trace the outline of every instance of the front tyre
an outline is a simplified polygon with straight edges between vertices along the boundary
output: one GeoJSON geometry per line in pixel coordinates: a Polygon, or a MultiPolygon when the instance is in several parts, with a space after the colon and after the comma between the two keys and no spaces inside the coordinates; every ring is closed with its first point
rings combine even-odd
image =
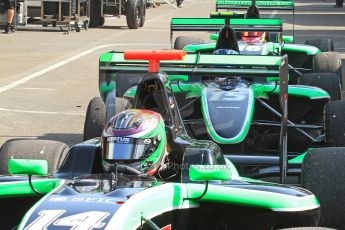
{"type": "Polygon", "coordinates": [[[345,109],[345,101],[333,101],[326,104],[324,118],[325,116],[325,133],[326,143],[328,146],[341,147],[345,147],[345,115],[344,117],[345,109]]]}
{"type": "Polygon", "coordinates": [[[195,44],[200,44],[204,43],[204,40],[201,38],[189,36],[178,36],[175,40],[174,45],[174,49],[179,50],[183,50],[184,47],[188,45],[195,44]]]}
{"type": "Polygon", "coordinates": [[[106,120],[106,108],[101,97],[94,97],[89,103],[88,107],[87,108],[86,116],[84,124],[83,141],[85,141],[96,137],[100,137],[102,133],[106,120]]]}
{"type": "Polygon", "coordinates": [[[56,141],[48,140],[16,139],[12,139],[5,142],[2,146],[0,150],[0,174],[8,174],[7,163],[9,159],[31,159],[46,160],[48,163],[48,173],[52,174],[56,172],[64,161],[69,150],[69,147],[64,143],[56,141]]]}
{"type": "Polygon", "coordinates": [[[345,173],[344,167],[345,163],[345,147],[332,147],[330,148],[314,148],[305,156],[302,166],[301,182],[302,187],[312,192],[316,196],[320,203],[321,207],[321,218],[319,226],[340,229],[344,229],[345,223],[344,212],[345,214],[345,185],[344,181],[345,173]]]}
{"type": "MultiPolygon", "coordinates": [[[[87,109],[86,116],[84,124],[83,140],[85,141],[96,137],[100,137],[102,134],[106,121],[106,107],[101,97],[95,97],[90,101],[87,109]]],[[[131,106],[130,102],[126,99],[118,97],[116,97],[115,111],[116,113],[117,114],[121,112],[130,108],[131,106]]]]}

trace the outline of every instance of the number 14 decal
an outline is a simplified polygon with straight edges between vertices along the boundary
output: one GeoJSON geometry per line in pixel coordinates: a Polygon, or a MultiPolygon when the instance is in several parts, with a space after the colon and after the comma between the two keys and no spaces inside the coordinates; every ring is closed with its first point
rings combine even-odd
{"type": "Polygon", "coordinates": [[[106,212],[94,211],[85,212],[65,217],[58,219],[62,214],[66,212],[66,210],[43,210],[38,213],[39,217],[34,220],[29,226],[24,229],[27,230],[35,230],[40,229],[47,230],[50,225],[57,226],[68,226],[72,230],[90,230],[95,228],[99,228],[103,227],[106,223],[101,223],[110,213],[106,212]]]}

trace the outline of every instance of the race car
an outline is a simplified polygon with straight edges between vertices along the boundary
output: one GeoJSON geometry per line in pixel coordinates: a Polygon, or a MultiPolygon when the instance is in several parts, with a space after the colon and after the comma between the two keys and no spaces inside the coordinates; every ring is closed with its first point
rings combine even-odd
{"type": "MultiPolygon", "coordinates": [[[[288,227],[317,226],[320,216],[320,203],[311,192],[294,186],[282,185],[241,177],[232,163],[224,157],[219,147],[212,141],[191,139],[185,130],[171,84],[171,80],[185,77],[171,76],[159,71],[159,60],[168,60],[169,65],[192,65],[195,60],[179,51],[130,51],[122,53],[108,53],[107,56],[116,59],[108,68],[112,70],[127,69],[129,64],[137,70],[147,69],[147,63],[143,59],[149,61],[149,73],[143,74],[138,86],[132,109],[122,111],[111,117],[105,125],[101,136],[76,145],[69,149],[62,143],[32,140],[12,140],[5,143],[0,150],[1,174],[9,173],[14,176],[0,176],[0,205],[2,212],[0,216],[1,228],[33,230],[42,229],[191,229],[279,229],[288,227]],[[50,177],[45,176],[48,172],[52,173],[50,177]],[[8,170],[4,166],[8,161],[8,170]]],[[[242,74],[252,76],[259,72],[261,76],[277,76],[280,82],[279,86],[280,92],[279,100],[282,106],[283,115],[281,133],[282,159],[286,159],[287,97],[287,61],[286,56],[269,57],[269,64],[257,63],[258,70],[254,73],[251,68],[241,68],[242,74]],[[263,65],[272,69],[264,70],[263,65]]],[[[200,69],[185,68],[183,72],[207,75],[214,70],[220,75],[237,73],[231,68],[208,68],[202,57],[199,61],[200,69]]],[[[230,56],[224,56],[226,64],[230,66],[247,63],[230,56]]],[[[164,63],[162,70],[171,68],[164,63]]],[[[304,181],[315,183],[306,176],[304,181]]],[[[311,166],[304,174],[312,173],[311,166]]]]}
{"type": "MultiPolygon", "coordinates": [[[[340,100],[342,93],[342,63],[339,54],[335,52],[333,42],[329,39],[315,39],[307,40],[305,45],[299,44],[288,44],[294,41],[293,36],[283,36],[283,23],[281,19],[277,18],[260,18],[259,8],[255,5],[250,5],[246,14],[230,12],[223,12],[211,13],[211,18],[172,18],[170,27],[172,48],[177,49],[182,49],[188,52],[195,53],[213,53],[220,49],[232,50],[242,55],[282,55],[286,54],[289,56],[290,72],[290,84],[297,84],[315,86],[326,90],[331,96],[331,100],[340,100]],[[173,33],[178,31],[183,32],[188,31],[205,32],[217,32],[217,34],[211,34],[210,38],[217,42],[210,42],[198,37],[186,36],[179,36],[174,40],[173,33]]],[[[266,4],[264,9],[276,9],[276,7],[271,7],[281,2],[286,3],[289,1],[268,1],[272,6],[266,4]]],[[[231,7],[241,6],[240,3],[250,3],[250,1],[223,1],[228,3],[232,3],[231,7]]],[[[262,1],[259,1],[253,4],[258,4],[262,1]]]]}

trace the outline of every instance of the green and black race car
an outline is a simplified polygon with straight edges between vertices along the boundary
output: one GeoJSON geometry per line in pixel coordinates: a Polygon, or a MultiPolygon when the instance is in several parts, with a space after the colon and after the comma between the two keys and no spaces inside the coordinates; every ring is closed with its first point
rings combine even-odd
{"type": "Polygon", "coordinates": [[[308,40],[303,44],[292,44],[294,37],[283,35],[283,21],[278,18],[260,18],[260,14],[259,9],[270,10],[278,9],[283,10],[289,10],[294,9],[294,3],[290,1],[217,1],[217,9],[241,9],[248,8],[246,14],[230,12],[221,12],[211,13],[211,18],[173,18],[170,25],[171,35],[171,41],[173,49],[183,49],[190,53],[212,53],[221,50],[231,50],[241,55],[288,55],[290,67],[290,84],[295,84],[315,86],[326,90],[331,96],[332,101],[341,99],[342,77],[342,66],[341,59],[338,53],[334,52],[334,47],[333,42],[329,39],[314,39],[308,40]],[[173,33],[176,32],[213,32],[210,37],[214,42],[205,41],[204,38],[188,36],[179,36],[174,40],[173,33]]]}
{"type": "MultiPolygon", "coordinates": [[[[184,55],[181,51],[109,52],[101,56],[101,70],[111,73],[130,69],[145,72],[148,66],[145,60],[149,60],[149,73],[142,74],[132,101],[133,109],[121,111],[107,120],[100,138],[95,138],[74,146],[70,149],[62,143],[38,140],[12,140],[5,143],[0,150],[0,174],[12,173],[12,176],[0,175],[0,221],[2,229],[23,229],[27,230],[48,229],[104,229],[109,230],[156,229],[279,229],[291,227],[317,227],[320,217],[320,203],[314,195],[305,189],[287,185],[282,185],[241,177],[232,163],[224,157],[219,147],[214,142],[205,140],[196,140],[188,136],[184,126],[175,96],[173,92],[178,88],[192,97],[208,90],[201,82],[194,85],[172,83],[178,80],[187,80],[189,74],[212,78],[219,76],[243,76],[264,78],[273,76],[279,80],[277,100],[281,105],[282,112],[280,141],[282,161],[282,173],[286,164],[287,108],[287,82],[288,72],[286,56],[267,57],[260,61],[240,60],[235,56],[223,55],[218,56],[224,61],[212,60],[206,55],[184,55]],[[159,72],[159,60],[167,60],[161,63],[162,70],[169,72],[174,71],[175,75],[159,72]],[[51,176],[43,178],[49,171],[51,176]]],[[[322,164],[317,167],[313,166],[314,160],[306,158],[305,164],[303,184],[311,189],[316,184],[323,189],[329,186],[320,182],[319,178],[310,177],[322,164]]],[[[101,82],[102,95],[105,100],[110,100],[115,82],[101,82]]],[[[327,214],[331,213],[333,218],[337,218],[337,210],[324,205],[325,216],[321,220],[327,220],[327,214]]],[[[342,219],[327,226],[338,226],[344,223],[342,219]]],[[[244,86],[240,90],[249,93],[249,89],[244,86]]],[[[337,206],[336,202],[325,203],[337,206]]],[[[338,187],[336,191],[343,193],[338,187]]],[[[112,112],[108,109],[107,116],[112,112]]],[[[249,100],[255,99],[249,96],[249,100]]]]}

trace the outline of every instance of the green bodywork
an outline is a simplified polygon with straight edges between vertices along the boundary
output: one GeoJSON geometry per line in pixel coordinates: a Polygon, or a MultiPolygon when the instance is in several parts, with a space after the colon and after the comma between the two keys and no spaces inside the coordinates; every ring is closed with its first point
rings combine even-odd
{"type": "MultiPolygon", "coordinates": [[[[16,181],[6,182],[0,183],[0,199],[2,198],[15,197],[38,196],[31,188],[27,179],[23,181],[16,181]]],[[[45,194],[48,193],[57,187],[61,185],[61,181],[60,179],[52,178],[44,178],[40,179],[33,179],[32,182],[34,188],[41,193],[45,194]]]]}
{"type": "Polygon", "coordinates": [[[189,169],[189,177],[191,181],[202,181],[217,180],[221,180],[223,181],[232,179],[231,178],[231,168],[226,165],[191,165],[189,169]]]}
{"type": "MultiPolygon", "coordinates": [[[[231,162],[227,161],[227,165],[192,165],[190,169],[190,177],[196,180],[222,180],[222,184],[210,184],[204,196],[200,197],[205,190],[205,184],[183,183],[156,183],[155,186],[147,188],[131,196],[114,215],[107,224],[108,228],[112,226],[116,226],[120,229],[135,229],[139,227],[141,222],[141,217],[151,219],[160,214],[173,210],[180,209],[191,209],[198,208],[202,202],[212,202],[227,205],[234,205],[257,208],[281,212],[290,212],[316,209],[320,206],[319,202],[315,196],[311,194],[303,197],[294,196],[267,191],[260,191],[243,188],[239,186],[232,187],[227,185],[233,181],[240,181],[243,183],[255,183],[259,185],[271,185],[268,183],[238,176],[238,172],[231,162]],[[193,199],[199,197],[198,201],[193,199]]],[[[64,185],[66,181],[58,179],[47,178],[39,180],[33,180],[34,187],[46,194],[27,212],[18,228],[23,229],[31,214],[52,194],[56,194],[64,185]]],[[[30,188],[27,181],[15,181],[7,183],[0,183],[0,198],[34,196],[35,195],[30,188]]]]}

